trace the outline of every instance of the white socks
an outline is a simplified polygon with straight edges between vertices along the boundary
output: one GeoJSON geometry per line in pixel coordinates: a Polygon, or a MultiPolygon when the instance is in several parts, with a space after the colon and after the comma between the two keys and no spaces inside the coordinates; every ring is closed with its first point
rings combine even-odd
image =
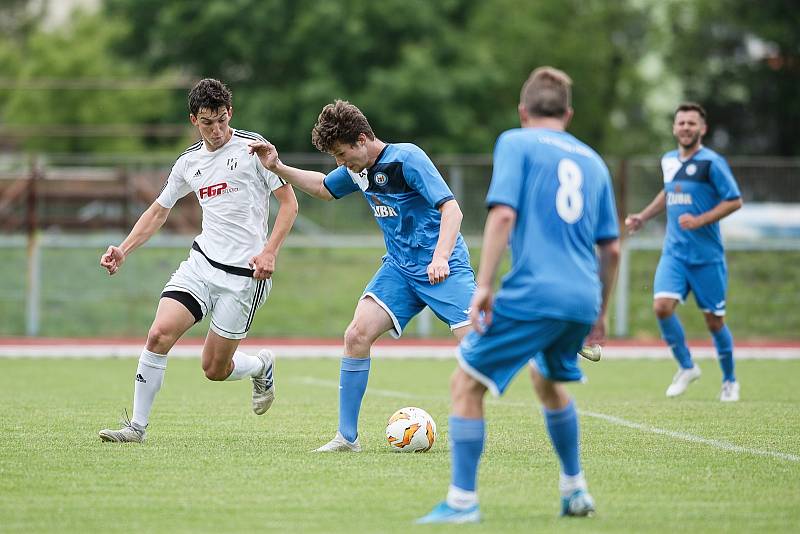
{"type": "Polygon", "coordinates": [[[451,508],[458,510],[465,510],[473,506],[478,504],[478,499],[477,492],[464,490],[451,484],[448,489],[446,501],[451,508]]]}
{"type": "Polygon", "coordinates": [[[577,490],[587,490],[587,484],[582,470],[579,474],[572,476],[565,475],[563,472],[560,474],[559,487],[560,492],[563,497],[568,497],[577,490]]]}
{"type": "Polygon", "coordinates": [[[151,410],[155,397],[162,385],[167,362],[166,355],[156,354],[143,348],[138,365],[135,380],[135,385],[132,422],[143,429],[147,426],[151,410]]]}
{"type": "Polygon", "coordinates": [[[254,377],[263,372],[263,362],[258,358],[237,350],[232,357],[234,367],[232,373],[224,380],[231,381],[240,380],[246,377],[254,377]]]}

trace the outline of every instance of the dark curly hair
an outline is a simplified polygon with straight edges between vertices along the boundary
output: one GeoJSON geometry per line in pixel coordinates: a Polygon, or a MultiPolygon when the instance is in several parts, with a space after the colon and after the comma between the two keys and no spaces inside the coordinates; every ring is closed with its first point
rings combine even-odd
{"type": "Polygon", "coordinates": [[[210,78],[200,80],[190,91],[188,98],[188,104],[190,113],[196,116],[201,109],[205,108],[214,111],[224,106],[227,110],[232,108],[232,94],[225,84],[218,80],[210,78]]]}
{"type": "Polygon", "coordinates": [[[371,141],[376,138],[369,123],[364,115],[355,105],[343,100],[336,100],[331,104],[326,105],[322,110],[315,125],[312,130],[312,142],[318,150],[330,153],[336,143],[345,143],[351,145],[355,145],[359,135],[363,132],[371,141]]]}

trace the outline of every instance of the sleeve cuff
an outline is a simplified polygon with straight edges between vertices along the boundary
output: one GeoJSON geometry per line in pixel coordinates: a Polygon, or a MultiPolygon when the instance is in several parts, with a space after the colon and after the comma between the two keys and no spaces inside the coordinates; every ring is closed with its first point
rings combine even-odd
{"type": "Polygon", "coordinates": [[[327,184],[327,182],[324,178],[323,183],[324,187],[326,188],[334,199],[338,199],[342,197],[336,195],[330,188],[327,184]]]}
{"type": "Polygon", "coordinates": [[[441,199],[435,203],[434,207],[438,209],[439,207],[450,200],[452,200],[455,198],[452,194],[441,199]]]}
{"type": "Polygon", "coordinates": [[[487,200],[486,205],[487,210],[489,210],[496,206],[506,206],[514,210],[514,211],[518,211],[517,210],[516,206],[512,205],[511,203],[499,201],[488,201],[487,200]]]}

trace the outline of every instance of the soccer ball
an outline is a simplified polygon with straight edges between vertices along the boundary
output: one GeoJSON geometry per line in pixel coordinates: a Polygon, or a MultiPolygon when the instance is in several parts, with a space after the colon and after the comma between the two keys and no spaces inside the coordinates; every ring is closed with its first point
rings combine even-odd
{"type": "Polygon", "coordinates": [[[414,407],[405,407],[395,412],[387,421],[386,434],[389,446],[394,452],[424,452],[430,450],[436,438],[436,424],[433,419],[425,410],[414,407]]]}

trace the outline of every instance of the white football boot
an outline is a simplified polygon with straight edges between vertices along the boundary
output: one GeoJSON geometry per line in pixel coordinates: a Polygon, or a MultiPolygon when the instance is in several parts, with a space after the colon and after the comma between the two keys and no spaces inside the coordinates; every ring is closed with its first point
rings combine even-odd
{"type": "Polygon", "coordinates": [[[740,397],[740,387],[738,381],[723,381],[720,396],[720,401],[725,402],[735,402],[739,401],[740,397]]]}
{"type": "Polygon", "coordinates": [[[591,346],[585,346],[580,350],[578,354],[586,359],[591,361],[596,362],[600,360],[602,356],[602,348],[599,344],[595,344],[591,346]]]}
{"type": "Polygon", "coordinates": [[[264,349],[257,354],[257,358],[263,362],[263,370],[261,375],[252,378],[253,385],[252,404],[253,411],[258,415],[264,414],[271,406],[275,398],[275,389],[273,377],[274,363],[274,355],[271,351],[264,349]]]}
{"type": "Polygon", "coordinates": [[[695,364],[691,369],[679,369],[674,376],[672,382],[666,391],[666,397],[675,397],[684,393],[690,384],[701,376],[701,369],[695,364]]]}
{"type": "Polygon", "coordinates": [[[339,431],[337,431],[336,436],[326,444],[314,450],[313,452],[361,452],[362,450],[358,437],[352,442],[347,441],[339,431]]]}
{"type": "Polygon", "coordinates": [[[124,426],[118,430],[106,429],[99,431],[99,435],[102,441],[107,442],[113,442],[124,443],[128,442],[137,443],[145,442],[146,432],[145,428],[132,422],[128,417],[126,412],[123,416],[121,423],[124,426]]]}

